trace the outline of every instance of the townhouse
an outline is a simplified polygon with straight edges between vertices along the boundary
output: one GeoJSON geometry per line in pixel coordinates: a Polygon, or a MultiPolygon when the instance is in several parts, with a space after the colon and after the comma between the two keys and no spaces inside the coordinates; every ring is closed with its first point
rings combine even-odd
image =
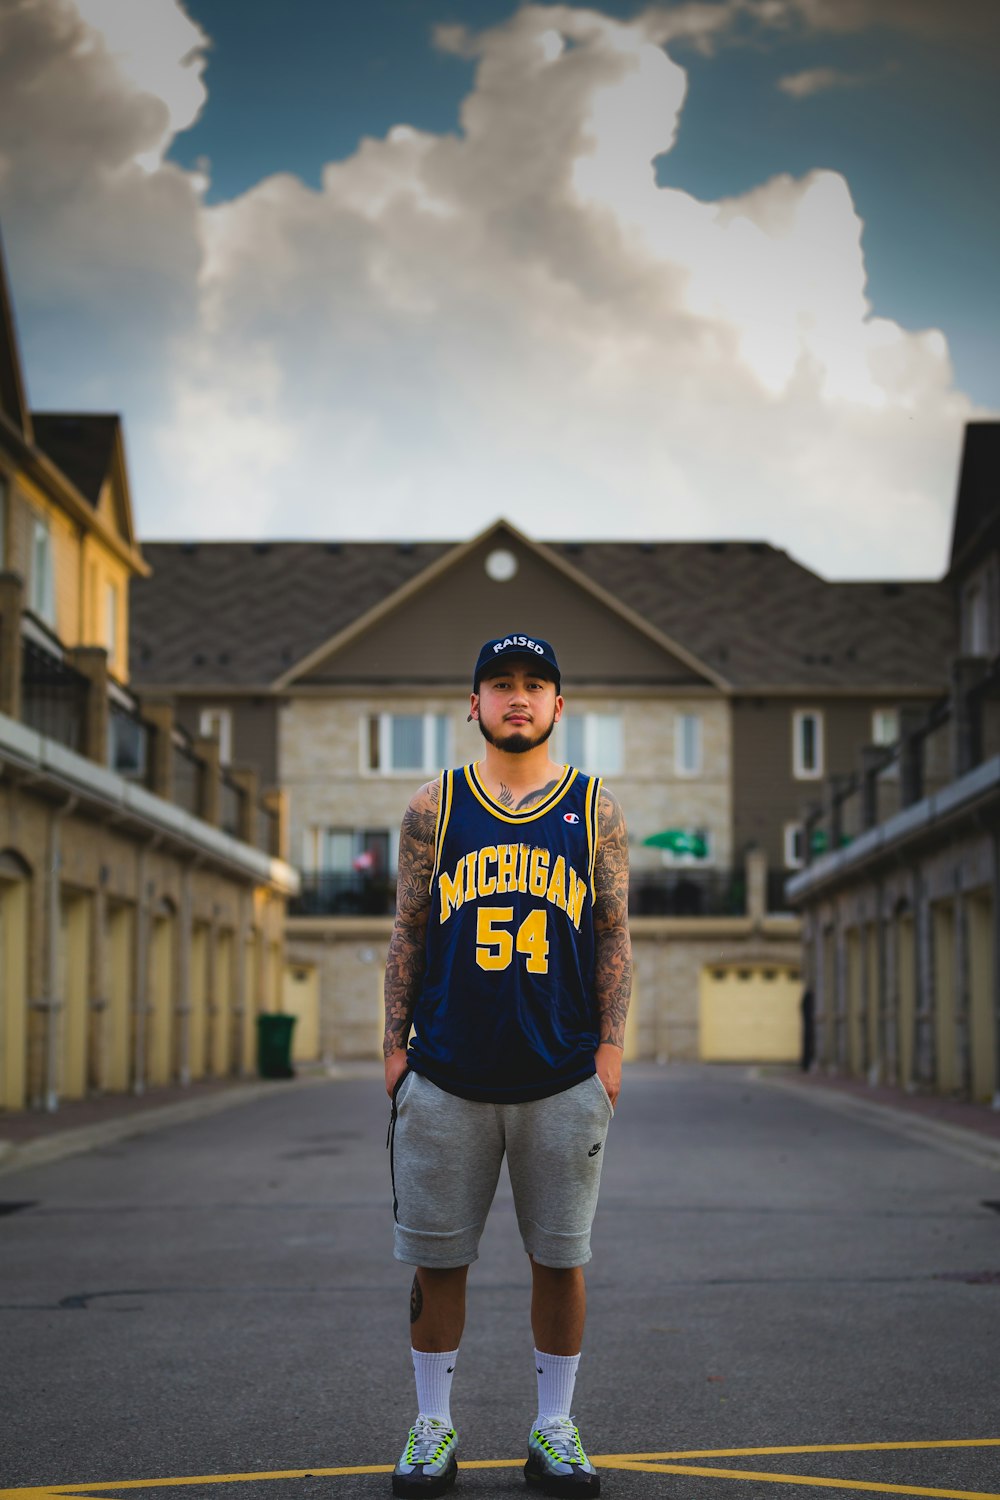
{"type": "Polygon", "coordinates": [[[804,861],[803,822],[827,775],[852,769],[858,744],[891,739],[901,709],[931,702],[943,689],[954,627],[946,590],[938,583],[830,584],[766,543],[537,542],[502,520],[467,542],[153,543],[144,548],[152,575],[133,584],[133,661],[144,689],[169,700],[191,734],[217,729],[226,754],[261,765],[287,796],[291,848],[302,869],[303,892],[290,909],[285,1000],[326,1057],[375,1056],[381,1034],[381,973],[391,922],[397,831],[409,795],[420,781],[479,755],[478,730],[466,722],[472,665],[482,639],[511,629],[554,641],[563,667],[567,712],[553,739],[556,755],[612,780],[629,816],[636,985],[628,1042],[630,1056],[791,1059],[799,1049],[800,927],[783,896],[784,878],[804,861]]]}
{"type": "Polygon", "coordinates": [[[245,1073],[255,1067],[255,1016],[280,1004],[286,900],[298,891],[298,875],[282,858],[281,799],[263,792],[254,769],[222,769],[217,739],[184,735],[168,703],[140,698],[130,686],[129,584],[150,574],[135,533],[121,424],[115,415],[34,413],[28,405],[3,259],[0,253],[0,1113],[34,1106],[55,1110],[63,1100],[245,1073]]]}
{"type": "Polygon", "coordinates": [[[892,744],[862,751],[852,774],[828,781],[807,823],[807,866],[789,882],[789,895],[804,916],[806,972],[815,1007],[816,1065],[836,1073],[1000,1105],[1000,891],[1000,422],[979,422],[966,428],[946,586],[954,622],[954,647],[945,690],[926,711],[905,711],[892,744]]]}

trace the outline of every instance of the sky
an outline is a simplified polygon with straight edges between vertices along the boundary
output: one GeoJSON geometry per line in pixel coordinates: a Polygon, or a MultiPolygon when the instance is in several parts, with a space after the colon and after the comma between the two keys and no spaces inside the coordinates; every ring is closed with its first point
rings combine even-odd
{"type": "Polygon", "coordinates": [[[964,423],[1000,415],[1000,204],[994,156],[1000,132],[996,0],[697,0],[520,6],[500,0],[0,0],[0,211],[30,399],[35,409],[121,411],[140,538],[468,538],[502,514],[535,538],[766,539],[827,577],[937,577],[945,570],[964,423]]]}

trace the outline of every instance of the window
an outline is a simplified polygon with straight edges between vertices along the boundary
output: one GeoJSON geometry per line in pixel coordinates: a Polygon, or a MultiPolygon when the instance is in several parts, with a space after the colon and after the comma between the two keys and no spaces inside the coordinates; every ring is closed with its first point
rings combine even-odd
{"type": "Polygon", "coordinates": [[[423,714],[392,714],[370,715],[363,725],[364,733],[363,762],[368,771],[386,774],[406,772],[435,773],[447,765],[449,760],[448,715],[427,713],[423,714]]]}
{"type": "Polygon", "coordinates": [[[49,625],[55,627],[55,596],[51,537],[47,520],[35,514],[32,527],[29,608],[49,625]]]}
{"type": "Polygon", "coordinates": [[[872,744],[879,746],[886,746],[894,744],[899,739],[899,714],[897,709],[875,709],[872,715],[872,744]]]}
{"type": "Polygon", "coordinates": [[[227,765],[232,762],[232,711],[224,708],[207,708],[200,711],[199,732],[204,738],[217,738],[219,742],[221,763],[227,765]]]}
{"type": "Polygon", "coordinates": [[[117,661],[119,629],[119,603],[118,588],[109,582],[106,586],[105,601],[106,608],[105,615],[105,640],[109,661],[112,665],[117,661]]]}
{"type": "Polygon", "coordinates": [[[683,776],[694,776],[700,774],[702,767],[702,720],[700,714],[679,714],[675,719],[674,757],[676,774],[683,776]]]}
{"type": "Polygon", "coordinates": [[[823,743],[823,713],[817,710],[797,710],[793,715],[793,773],[796,779],[820,779],[823,775],[824,748],[823,743]]]}
{"type": "Polygon", "coordinates": [[[560,723],[561,734],[557,742],[562,748],[560,752],[567,762],[590,774],[611,775],[619,773],[623,765],[622,726],[620,714],[590,712],[581,714],[566,714],[560,723]]]}
{"type": "Polygon", "coordinates": [[[801,823],[796,822],[784,824],[784,863],[786,868],[793,869],[801,868],[804,864],[804,829],[801,823]]]}
{"type": "Polygon", "coordinates": [[[984,582],[980,579],[969,584],[964,593],[963,630],[966,653],[975,656],[984,656],[989,654],[988,602],[984,582]]]}
{"type": "Polygon", "coordinates": [[[303,830],[303,864],[307,873],[341,876],[367,875],[384,878],[395,871],[398,861],[398,836],[385,829],[357,829],[311,825],[303,830]]]}

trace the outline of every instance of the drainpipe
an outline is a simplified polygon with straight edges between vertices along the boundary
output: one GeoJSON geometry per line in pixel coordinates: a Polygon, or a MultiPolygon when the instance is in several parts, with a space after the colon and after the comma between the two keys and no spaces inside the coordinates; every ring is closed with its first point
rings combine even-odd
{"type": "Polygon", "coordinates": [[[993,1017],[994,1025],[994,1090],[991,1107],[1000,1112],[1000,831],[995,826],[992,832],[993,862],[992,884],[993,902],[994,956],[992,970],[994,1001],[993,1017]]]}
{"type": "Polygon", "coordinates": [[[192,883],[193,864],[184,865],[181,877],[181,897],[177,999],[176,1012],[179,1020],[178,1055],[178,1079],[183,1087],[191,1083],[191,996],[192,914],[193,910],[192,883]]]}
{"type": "Polygon", "coordinates": [[[153,882],[148,879],[148,857],[161,844],[161,835],[156,835],[140,846],[138,854],[138,895],[135,943],[135,980],[133,990],[133,1005],[135,1020],[133,1093],[138,1096],[144,1095],[146,1084],[146,1035],[148,1014],[150,905],[154,888],[153,882]]]}
{"type": "Polygon", "coordinates": [[[79,798],[72,796],[51,811],[49,823],[49,842],[46,881],[47,935],[45,1005],[48,1015],[46,1048],[45,1110],[54,1114],[59,1108],[60,1063],[60,1047],[65,1000],[60,988],[59,957],[61,926],[60,880],[62,864],[61,827],[63,818],[75,810],[79,798]]]}

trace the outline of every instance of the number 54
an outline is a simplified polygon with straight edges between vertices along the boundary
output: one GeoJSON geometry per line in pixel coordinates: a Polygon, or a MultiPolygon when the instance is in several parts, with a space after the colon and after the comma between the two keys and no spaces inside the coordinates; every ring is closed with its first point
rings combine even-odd
{"type": "Polygon", "coordinates": [[[514,912],[513,907],[480,907],[477,912],[476,961],[483,970],[504,970],[511,964],[514,950],[525,955],[527,973],[548,973],[547,909],[539,907],[530,911],[518,928],[515,939],[508,927],[513,924],[514,912]]]}

